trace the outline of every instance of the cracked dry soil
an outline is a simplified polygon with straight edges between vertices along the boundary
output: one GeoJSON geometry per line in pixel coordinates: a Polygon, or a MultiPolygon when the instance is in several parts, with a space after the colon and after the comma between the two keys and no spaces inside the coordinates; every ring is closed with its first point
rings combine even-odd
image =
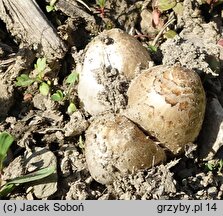
{"type": "MultiPolygon", "coordinates": [[[[162,28],[162,24],[156,26],[152,25],[151,13],[155,1],[117,0],[107,0],[105,7],[105,16],[101,16],[95,9],[96,5],[92,0],[85,1],[92,11],[90,11],[77,1],[70,1],[58,0],[55,5],[56,11],[47,14],[45,7],[49,1],[35,1],[39,9],[34,14],[42,17],[50,33],[41,29],[35,22],[27,24],[36,26],[34,33],[29,28],[23,29],[22,20],[16,20],[15,15],[7,0],[0,0],[0,88],[1,104],[0,108],[1,114],[0,131],[6,131],[13,135],[15,139],[5,162],[3,180],[11,179],[50,165],[57,165],[57,172],[47,178],[37,182],[22,185],[16,188],[6,199],[64,199],[68,200],[73,199],[120,199],[124,200],[145,199],[223,199],[223,179],[222,170],[216,165],[212,170],[207,169],[206,163],[211,162],[217,164],[218,160],[223,158],[223,152],[221,147],[223,142],[223,94],[222,90],[223,82],[223,48],[220,43],[222,36],[223,20],[222,5],[214,6],[211,10],[211,5],[202,3],[198,0],[182,0],[183,14],[176,14],[171,10],[163,13],[160,18],[163,22],[167,21],[170,13],[174,14],[175,21],[168,27],[177,33],[176,37],[165,39],[162,34],[157,43],[158,48],[157,52],[152,52],[148,47],[162,28]],[[95,181],[89,173],[84,154],[84,148],[85,132],[93,119],[82,107],[77,94],[77,82],[70,89],[65,80],[72,70],[79,71],[79,65],[83,62],[84,50],[90,41],[106,28],[119,28],[135,36],[147,48],[155,65],[172,65],[179,64],[195,71],[200,75],[207,97],[206,114],[200,135],[193,144],[187,145],[183,154],[176,157],[168,157],[167,163],[118,178],[112,183],[108,185],[103,185],[95,181]],[[27,73],[34,77],[33,65],[38,57],[47,57],[48,66],[45,78],[53,83],[52,91],[59,89],[65,92],[69,92],[69,100],[58,102],[52,101],[49,95],[45,97],[39,93],[37,83],[22,89],[16,86],[16,77],[23,73],[27,73]],[[78,109],[72,114],[67,112],[69,101],[73,101],[78,109]],[[43,31],[38,38],[39,31],[43,31]]],[[[115,73],[105,83],[107,92],[104,92],[104,97],[111,96],[115,85],[115,73]]],[[[97,75],[100,82],[104,82],[104,70],[97,75]]],[[[33,0],[28,0],[26,6],[32,9],[33,0]]],[[[11,6],[14,7],[21,2],[12,0],[11,6]]],[[[121,87],[121,92],[125,92],[124,87],[129,85],[127,81],[121,87]]],[[[123,95],[121,103],[126,103],[126,99],[123,95]]]]}

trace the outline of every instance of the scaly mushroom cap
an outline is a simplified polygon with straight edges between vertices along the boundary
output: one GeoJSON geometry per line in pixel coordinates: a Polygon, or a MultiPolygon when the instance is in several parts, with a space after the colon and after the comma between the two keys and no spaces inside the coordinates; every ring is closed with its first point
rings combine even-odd
{"type": "Polygon", "coordinates": [[[180,153],[185,145],[190,142],[193,142],[198,135],[200,131],[204,117],[206,102],[205,93],[200,78],[194,71],[177,66],[166,66],[160,65],[144,71],[131,83],[127,93],[128,97],[128,104],[126,114],[127,117],[140,126],[151,135],[155,137],[169,149],[172,153],[176,154],[180,153]]]}

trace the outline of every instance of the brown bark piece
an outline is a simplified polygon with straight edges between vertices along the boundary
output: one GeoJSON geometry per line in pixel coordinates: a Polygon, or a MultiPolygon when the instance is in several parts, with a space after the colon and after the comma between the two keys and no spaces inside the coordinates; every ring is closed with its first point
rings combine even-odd
{"type": "Polygon", "coordinates": [[[0,17],[6,24],[7,28],[16,39],[33,46],[33,49],[37,49],[39,53],[47,58],[48,62],[55,61],[57,59],[61,59],[64,55],[66,51],[66,47],[63,41],[58,36],[56,31],[47,18],[41,10],[35,1],[36,0],[0,0],[0,17]]]}

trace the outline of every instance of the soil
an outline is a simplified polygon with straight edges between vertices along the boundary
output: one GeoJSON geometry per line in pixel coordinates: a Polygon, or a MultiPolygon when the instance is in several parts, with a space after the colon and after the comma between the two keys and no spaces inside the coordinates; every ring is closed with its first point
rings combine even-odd
{"type": "MultiPolygon", "coordinates": [[[[42,19],[42,26],[31,19],[23,26],[24,20],[16,18],[15,12],[20,14],[19,5],[22,1],[16,1],[0,0],[0,98],[1,102],[0,113],[0,131],[6,131],[14,136],[15,140],[8,155],[3,172],[2,179],[6,181],[50,165],[56,165],[57,169],[51,176],[33,183],[22,184],[4,199],[97,199],[101,200],[116,199],[223,199],[223,176],[221,164],[223,157],[222,139],[223,135],[223,94],[222,90],[223,80],[223,42],[223,21],[222,4],[218,5],[213,1],[202,2],[198,0],[185,0],[179,1],[183,6],[181,13],[170,9],[161,13],[156,13],[156,1],[148,0],[144,1],[130,0],[106,0],[105,11],[100,11],[94,1],[90,0],[83,1],[90,7],[88,8],[79,1],[70,1],[58,0],[55,4],[55,11],[47,12],[45,8],[49,1],[36,1],[36,5],[32,5],[34,1],[28,1],[27,5],[32,13],[42,19]],[[67,76],[73,71],[78,71],[83,60],[86,47],[103,29],[120,28],[135,37],[147,48],[155,65],[174,65],[178,64],[195,71],[200,75],[207,97],[207,110],[201,133],[195,142],[187,145],[183,154],[176,156],[169,155],[166,163],[120,177],[107,186],[97,182],[91,177],[85,160],[84,149],[85,132],[92,121],[92,116],[85,111],[78,97],[77,89],[78,81],[71,85],[66,83],[67,76]],[[37,58],[47,57],[47,67],[45,71],[44,82],[51,82],[51,93],[61,90],[67,95],[63,101],[53,101],[48,93],[46,97],[39,92],[39,83],[35,82],[27,87],[20,87],[16,85],[16,78],[24,73],[34,77],[37,72],[34,68],[37,58]],[[76,112],[70,113],[67,109],[71,101],[76,105],[76,112]],[[165,33],[171,29],[177,34],[172,38],[166,38],[165,33]],[[165,29],[164,26],[170,19],[174,19],[165,29]]],[[[96,76],[101,83],[108,76],[105,82],[106,90],[102,96],[107,97],[113,97],[113,92],[120,77],[115,76],[115,71],[104,72],[103,68],[96,76]]],[[[125,94],[128,83],[124,81],[123,85],[119,86],[120,107],[125,107],[127,100],[125,94]]]]}

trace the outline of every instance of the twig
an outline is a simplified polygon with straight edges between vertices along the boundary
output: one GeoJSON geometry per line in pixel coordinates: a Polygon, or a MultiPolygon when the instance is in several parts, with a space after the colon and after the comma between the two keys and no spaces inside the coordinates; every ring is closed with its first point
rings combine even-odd
{"type": "Polygon", "coordinates": [[[171,25],[175,20],[174,16],[173,15],[172,13],[170,16],[170,18],[167,22],[162,28],[155,38],[152,43],[152,46],[155,46],[157,43],[159,39],[167,27],[171,25]]]}
{"type": "Polygon", "coordinates": [[[90,11],[92,10],[90,8],[84,1],[80,0],[75,0],[78,2],[83,5],[90,11]]]}

